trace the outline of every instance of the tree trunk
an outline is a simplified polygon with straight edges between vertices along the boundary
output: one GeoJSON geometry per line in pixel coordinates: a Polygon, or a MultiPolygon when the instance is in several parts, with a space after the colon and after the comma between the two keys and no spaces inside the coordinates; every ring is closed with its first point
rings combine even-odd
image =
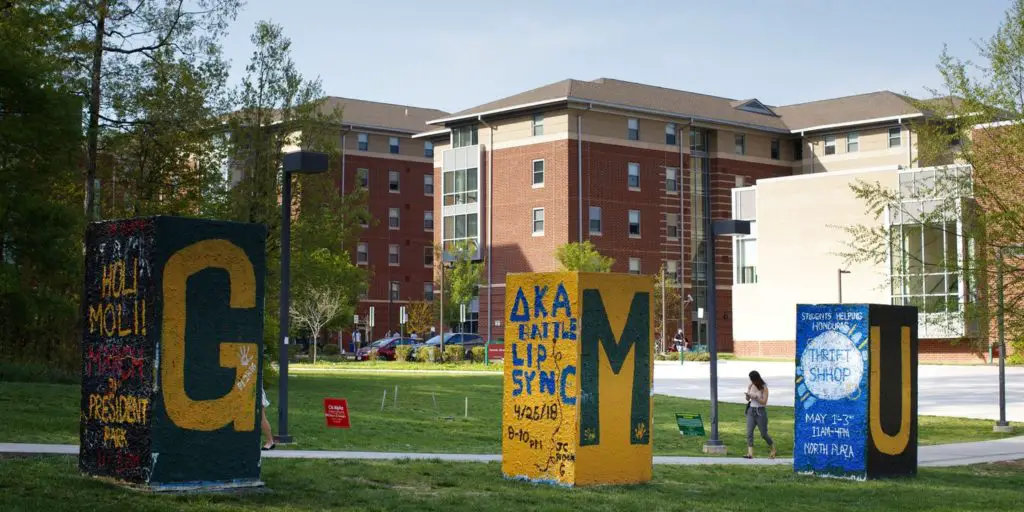
{"type": "Polygon", "coordinates": [[[315,366],[317,357],[317,348],[319,336],[318,332],[314,334],[312,348],[312,361],[315,366]]]}
{"type": "Polygon", "coordinates": [[[96,29],[94,43],[89,102],[89,113],[87,135],[87,151],[85,197],[85,212],[87,220],[96,220],[95,209],[96,198],[94,183],[97,173],[98,147],[99,116],[101,92],[101,78],[105,24],[107,13],[107,0],[101,0],[97,7],[96,29]]]}

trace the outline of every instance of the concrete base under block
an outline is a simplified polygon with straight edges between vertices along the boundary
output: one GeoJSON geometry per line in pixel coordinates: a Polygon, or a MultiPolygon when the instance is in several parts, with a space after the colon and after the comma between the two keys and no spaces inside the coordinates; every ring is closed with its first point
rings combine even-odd
{"type": "Polygon", "coordinates": [[[263,488],[265,484],[260,480],[236,480],[225,482],[188,482],[168,484],[152,484],[145,486],[131,486],[136,489],[156,493],[183,493],[228,492],[248,490],[252,490],[263,488]]]}
{"type": "Polygon", "coordinates": [[[1005,434],[1009,434],[1014,432],[1014,427],[1008,424],[1006,425],[1002,425],[996,424],[993,428],[993,432],[1005,434]]]}
{"type": "Polygon", "coordinates": [[[724,455],[727,454],[727,447],[723,444],[712,445],[710,444],[705,444],[703,447],[703,453],[708,454],[724,455]]]}

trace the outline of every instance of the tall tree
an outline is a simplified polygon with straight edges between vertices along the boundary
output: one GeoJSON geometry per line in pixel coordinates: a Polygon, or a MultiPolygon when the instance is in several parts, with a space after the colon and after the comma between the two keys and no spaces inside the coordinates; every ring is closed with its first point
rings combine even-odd
{"type": "Polygon", "coordinates": [[[569,242],[558,247],[556,251],[556,258],[560,263],[562,270],[570,271],[591,272],[610,272],[615,260],[612,258],[601,255],[594,245],[589,240],[582,242],[569,242]]]}
{"type": "MultiPolygon", "coordinates": [[[[930,111],[938,121],[919,124],[919,165],[937,167],[936,176],[897,190],[862,180],[851,187],[877,222],[847,227],[850,247],[844,254],[848,262],[867,262],[881,266],[893,259],[893,294],[915,293],[908,303],[918,306],[922,313],[946,313],[924,316],[931,321],[979,326],[983,344],[993,333],[989,329],[995,316],[1004,313],[1008,340],[1024,340],[1024,259],[1013,257],[1005,258],[1005,303],[1002,313],[996,309],[995,285],[1001,263],[998,256],[1002,249],[1013,254],[1024,238],[1024,126],[1018,121],[1024,117],[1024,0],[1015,0],[993,37],[978,44],[980,63],[956,57],[944,49],[937,66],[943,78],[943,89],[931,91],[941,99],[916,102],[918,107],[930,111]],[[967,286],[965,305],[942,296],[947,285],[934,278],[949,274],[954,283],[962,277],[967,286]],[[883,222],[882,215],[892,215],[895,222],[883,222]],[[907,208],[907,203],[928,206],[924,208],[907,208]]],[[[1024,342],[1018,350],[1024,354],[1024,342]]]]}
{"type": "Polygon", "coordinates": [[[62,50],[69,41],[69,14],[67,7],[40,0],[26,0],[0,5],[0,103],[0,357],[44,361],[71,369],[79,359],[75,331],[82,270],[80,198],[75,185],[78,181],[77,161],[82,140],[80,126],[81,104],[67,78],[72,65],[62,50]]]}
{"type": "MultiPolygon", "coordinates": [[[[251,37],[254,50],[237,94],[237,109],[226,118],[227,149],[232,185],[220,215],[233,220],[265,224],[268,228],[267,257],[268,264],[265,339],[272,355],[276,350],[278,297],[279,293],[281,165],[285,151],[295,147],[329,153],[330,173],[299,177],[293,189],[293,235],[291,247],[296,280],[292,290],[299,295],[327,274],[338,279],[347,301],[354,301],[365,288],[367,277],[364,271],[352,267],[345,248],[352,246],[363,222],[369,220],[365,191],[358,191],[342,196],[339,191],[340,174],[339,129],[343,112],[328,108],[319,79],[306,80],[297,69],[290,55],[291,43],[279,25],[258,21],[251,37]]],[[[352,316],[341,314],[341,323],[352,316]]]]}
{"type": "Polygon", "coordinates": [[[667,351],[668,342],[674,333],[668,332],[668,324],[672,321],[680,320],[681,288],[676,276],[667,272],[664,264],[653,278],[653,313],[655,318],[654,325],[654,338],[662,352],[667,351]]]}
{"type": "MultiPolygon", "coordinates": [[[[453,259],[443,271],[444,297],[444,319],[447,326],[460,321],[460,309],[464,304],[468,308],[472,301],[477,296],[483,273],[483,263],[473,260],[472,255],[476,250],[474,245],[462,242],[449,249],[449,254],[453,259]]],[[[441,248],[437,247],[435,251],[435,261],[443,261],[441,248]]]]}
{"type": "MultiPolygon", "coordinates": [[[[76,14],[77,40],[66,48],[81,64],[79,74],[83,97],[87,98],[86,135],[85,210],[89,219],[95,219],[98,213],[95,181],[98,176],[102,154],[101,142],[107,130],[112,135],[131,133],[141,137],[129,162],[138,163],[140,158],[151,157],[172,162],[158,162],[155,167],[162,171],[169,164],[173,172],[182,168],[181,155],[196,148],[177,148],[176,139],[167,140],[168,133],[193,128],[195,110],[190,110],[198,100],[207,109],[208,94],[223,83],[223,70],[218,43],[239,9],[240,0],[69,0],[62,0],[76,14]],[[175,163],[174,151],[180,152],[175,163]]],[[[153,173],[145,172],[137,189],[146,198],[151,195],[153,173]]],[[[125,165],[126,160],[112,157],[109,164],[113,167],[104,175],[113,175],[113,168],[125,165]]]]}

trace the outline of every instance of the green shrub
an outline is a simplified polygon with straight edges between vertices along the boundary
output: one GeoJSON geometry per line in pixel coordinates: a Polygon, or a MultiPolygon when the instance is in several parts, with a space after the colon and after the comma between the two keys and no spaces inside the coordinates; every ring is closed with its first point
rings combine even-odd
{"type": "Polygon", "coordinates": [[[401,345],[395,348],[395,357],[396,361],[409,361],[411,357],[412,351],[412,347],[408,345],[401,345]]]}
{"type": "Polygon", "coordinates": [[[340,349],[338,345],[334,343],[330,343],[325,345],[322,350],[321,355],[328,356],[332,356],[340,354],[340,349]]]}
{"type": "Polygon", "coordinates": [[[438,357],[437,357],[439,349],[435,346],[424,346],[419,348],[416,352],[416,360],[420,362],[432,362],[437,361],[438,357]]]}
{"type": "Polygon", "coordinates": [[[465,356],[465,350],[462,346],[456,345],[445,346],[444,353],[444,361],[449,362],[459,362],[464,360],[465,356]]]}
{"type": "Polygon", "coordinates": [[[382,361],[386,360],[384,356],[376,349],[371,349],[367,358],[372,361],[382,361]]]}
{"type": "Polygon", "coordinates": [[[710,361],[710,354],[707,352],[686,352],[685,355],[685,361],[692,361],[705,362],[710,361]]]}
{"type": "Polygon", "coordinates": [[[471,357],[472,361],[477,363],[485,361],[486,347],[481,346],[471,348],[471,357]]]}
{"type": "Polygon", "coordinates": [[[55,383],[62,384],[81,384],[81,375],[76,371],[70,371],[57,366],[37,363],[23,363],[3,361],[0,364],[0,381],[17,382],[55,383]]]}

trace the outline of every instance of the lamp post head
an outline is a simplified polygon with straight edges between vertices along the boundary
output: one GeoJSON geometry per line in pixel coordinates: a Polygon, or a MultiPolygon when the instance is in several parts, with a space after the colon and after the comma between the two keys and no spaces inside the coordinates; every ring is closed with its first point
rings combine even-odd
{"type": "Polygon", "coordinates": [[[850,274],[851,272],[852,271],[841,269],[839,269],[839,273],[842,274],[850,274]]]}
{"type": "Polygon", "coordinates": [[[327,171],[329,166],[329,159],[326,153],[301,150],[285,154],[282,161],[283,172],[288,173],[315,174],[327,171]]]}

